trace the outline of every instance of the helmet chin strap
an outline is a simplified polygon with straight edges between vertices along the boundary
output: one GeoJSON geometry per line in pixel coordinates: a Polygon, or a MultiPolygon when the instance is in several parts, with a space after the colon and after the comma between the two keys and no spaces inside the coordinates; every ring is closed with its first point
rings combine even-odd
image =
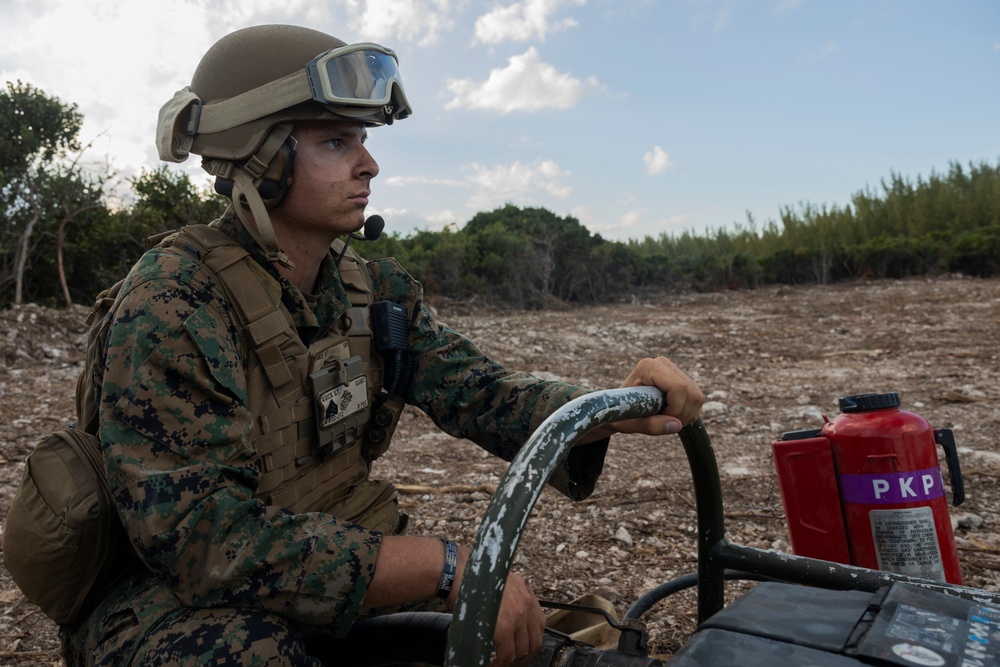
{"type": "Polygon", "coordinates": [[[222,160],[213,160],[203,163],[203,167],[213,175],[231,180],[233,184],[230,200],[230,205],[247,231],[264,252],[269,260],[289,269],[294,268],[294,263],[279,247],[266,207],[255,184],[265,171],[291,133],[294,124],[289,122],[276,125],[256,154],[247,160],[246,164],[239,167],[230,162],[222,160]],[[251,223],[241,202],[246,202],[254,219],[251,223]]]}
{"type": "Polygon", "coordinates": [[[243,169],[233,171],[233,197],[230,203],[244,227],[262,249],[268,259],[289,269],[294,268],[294,263],[279,247],[267,210],[253,182],[243,169]],[[248,219],[243,206],[237,204],[242,198],[248,203],[253,219],[253,223],[248,219]]]}

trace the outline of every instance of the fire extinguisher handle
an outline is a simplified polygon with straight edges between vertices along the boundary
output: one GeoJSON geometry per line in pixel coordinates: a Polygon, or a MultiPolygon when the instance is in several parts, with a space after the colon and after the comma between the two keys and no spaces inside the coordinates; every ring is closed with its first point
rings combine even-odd
{"type": "Polygon", "coordinates": [[[944,449],[951,482],[953,501],[953,506],[958,506],[962,504],[965,498],[964,489],[964,484],[961,473],[956,444],[954,439],[953,432],[949,429],[936,429],[934,432],[935,441],[944,449]]]}

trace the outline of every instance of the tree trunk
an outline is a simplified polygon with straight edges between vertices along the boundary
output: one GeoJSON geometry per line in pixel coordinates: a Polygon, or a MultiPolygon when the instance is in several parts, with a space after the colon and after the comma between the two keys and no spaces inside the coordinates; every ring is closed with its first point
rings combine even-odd
{"type": "Polygon", "coordinates": [[[59,224],[57,236],[57,264],[60,283],[67,308],[73,305],[66,278],[63,259],[63,246],[65,227],[71,221],[78,215],[90,209],[96,208],[99,205],[95,203],[79,208],[71,213],[64,205],[64,210],[65,214],[59,224]]]}
{"type": "Polygon", "coordinates": [[[21,242],[18,249],[18,253],[15,271],[15,305],[21,305],[23,297],[23,288],[24,274],[30,247],[30,239],[33,231],[33,227],[40,218],[40,216],[37,212],[28,222],[22,235],[21,242]]]}
{"type": "Polygon", "coordinates": [[[60,283],[67,308],[73,305],[66,278],[63,259],[63,243],[65,226],[72,217],[68,214],[61,219],[58,229],[56,250],[57,254],[57,264],[60,283]]]}

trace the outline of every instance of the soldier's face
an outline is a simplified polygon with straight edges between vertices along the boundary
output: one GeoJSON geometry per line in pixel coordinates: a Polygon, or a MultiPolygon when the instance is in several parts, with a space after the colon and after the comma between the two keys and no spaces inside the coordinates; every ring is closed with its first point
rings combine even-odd
{"type": "Polygon", "coordinates": [[[297,123],[292,135],[296,142],[291,184],[285,200],[272,214],[273,223],[301,232],[310,232],[331,237],[323,243],[328,246],[333,239],[345,233],[359,230],[364,224],[364,213],[370,194],[370,182],[379,172],[378,166],[364,145],[368,135],[364,124],[359,122],[315,121],[297,123]]]}

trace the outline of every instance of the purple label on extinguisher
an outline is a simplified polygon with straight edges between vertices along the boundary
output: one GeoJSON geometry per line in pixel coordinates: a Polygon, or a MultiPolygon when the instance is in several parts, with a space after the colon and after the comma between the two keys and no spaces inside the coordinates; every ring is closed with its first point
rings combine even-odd
{"type": "Polygon", "coordinates": [[[916,502],[933,499],[946,495],[939,467],[929,469],[892,473],[856,474],[843,474],[839,476],[842,499],[845,503],[856,504],[890,504],[916,502]]]}

